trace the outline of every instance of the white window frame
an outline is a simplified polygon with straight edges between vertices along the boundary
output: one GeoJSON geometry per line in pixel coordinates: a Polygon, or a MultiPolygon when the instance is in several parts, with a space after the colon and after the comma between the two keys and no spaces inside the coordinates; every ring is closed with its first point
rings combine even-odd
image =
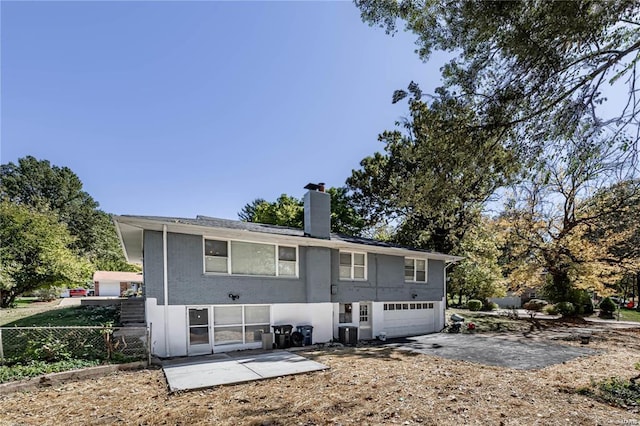
{"type": "MultiPolygon", "coordinates": [[[[408,260],[413,261],[413,279],[408,279],[404,276],[405,282],[422,283],[428,283],[428,259],[420,258],[405,257],[404,262],[408,260]],[[418,259],[425,262],[425,277],[424,281],[420,280],[417,280],[417,263],[418,259]]],[[[404,274],[404,263],[403,264],[403,276],[404,274]]]]}
{"type": "MultiPolygon", "coordinates": [[[[338,272],[339,280],[344,281],[367,281],[368,275],[368,257],[366,252],[352,251],[340,250],[338,257],[338,272]],[[350,272],[350,278],[340,276],[341,263],[340,262],[340,256],[343,254],[349,254],[351,259],[350,272]],[[355,254],[360,254],[364,256],[364,278],[354,278],[355,272],[355,263],[354,265],[355,258],[355,254]]],[[[360,267],[361,265],[357,265],[360,267]]]]}
{"type": "Polygon", "coordinates": [[[295,279],[299,278],[299,246],[291,244],[280,244],[268,242],[244,240],[231,239],[203,236],[202,242],[203,264],[203,274],[208,275],[243,276],[250,277],[266,277],[286,279],[295,279]],[[232,250],[232,242],[237,242],[253,244],[270,245],[275,247],[275,254],[274,258],[275,266],[275,275],[234,274],[232,271],[232,259],[233,255],[232,250]],[[226,242],[227,246],[227,272],[221,272],[207,271],[206,268],[205,240],[212,240],[226,242]],[[295,268],[295,275],[280,275],[279,266],[279,248],[282,247],[294,248],[296,253],[295,268]]]}

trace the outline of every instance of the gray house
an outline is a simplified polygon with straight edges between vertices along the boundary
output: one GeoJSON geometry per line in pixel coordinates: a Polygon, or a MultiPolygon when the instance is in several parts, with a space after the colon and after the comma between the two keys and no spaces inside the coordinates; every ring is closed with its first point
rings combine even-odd
{"type": "Polygon", "coordinates": [[[444,325],[446,266],[460,259],[453,256],[401,247],[369,239],[351,237],[330,233],[330,197],[321,185],[308,185],[309,190],[304,196],[305,228],[300,229],[198,216],[194,219],[138,216],[115,216],[114,220],[127,260],[143,265],[146,319],[151,330],[152,352],[161,357],[191,355],[261,347],[261,334],[271,330],[271,325],[313,325],[313,342],[327,342],[338,337],[339,325],[357,326],[360,339],[373,339],[383,334],[389,337],[423,334],[439,331],[444,325]]]}

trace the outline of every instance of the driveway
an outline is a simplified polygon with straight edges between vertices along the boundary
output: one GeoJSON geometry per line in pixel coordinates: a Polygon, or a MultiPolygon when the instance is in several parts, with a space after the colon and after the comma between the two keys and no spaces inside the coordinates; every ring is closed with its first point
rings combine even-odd
{"type": "Polygon", "coordinates": [[[578,357],[598,354],[599,351],[592,349],[537,341],[533,342],[518,340],[510,340],[494,336],[485,336],[469,334],[453,334],[438,333],[428,335],[412,337],[403,339],[395,339],[385,346],[394,348],[457,360],[462,360],[481,364],[505,367],[523,370],[541,369],[550,365],[562,363],[578,357]]]}

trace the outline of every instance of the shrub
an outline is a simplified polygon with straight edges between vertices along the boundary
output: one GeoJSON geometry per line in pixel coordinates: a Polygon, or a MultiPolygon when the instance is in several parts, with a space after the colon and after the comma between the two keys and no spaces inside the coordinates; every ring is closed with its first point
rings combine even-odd
{"type": "Polygon", "coordinates": [[[467,308],[472,311],[479,311],[481,310],[483,305],[482,301],[474,299],[472,299],[467,302],[467,308]]]}
{"type": "Polygon", "coordinates": [[[544,312],[549,315],[557,315],[558,313],[558,311],[555,305],[548,305],[544,307],[544,312]]]}
{"type": "Polygon", "coordinates": [[[605,317],[611,317],[613,316],[613,312],[616,310],[616,306],[614,302],[608,296],[601,301],[599,306],[600,312],[600,316],[605,317]]]}
{"type": "Polygon", "coordinates": [[[499,309],[499,305],[497,303],[493,302],[488,302],[484,304],[484,310],[489,311],[494,311],[499,309]]]}
{"type": "Polygon", "coordinates": [[[555,309],[556,308],[558,313],[565,317],[574,315],[575,311],[575,307],[574,307],[573,303],[564,301],[566,302],[560,302],[555,305],[555,309]]]}
{"type": "Polygon", "coordinates": [[[59,296],[61,292],[61,289],[57,287],[50,287],[48,288],[41,288],[33,291],[33,295],[38,298],[39,301],[44,301],[46,302],[56,300],[59,296]]]}
{"type": "Polygon", "coordinates": [[[36,361],[56,362],[68,360],[72,358],[68,341],[50,335],[45,337],[28,341],[25,353],[27,358],[36,361]]]}
{"type": "Polygon", "coordinates": [[[537,299],[531,299],[523,305],[524,309],[529,311],[540,312],[547,304],[547,302],[543,300],[537,299]]]}

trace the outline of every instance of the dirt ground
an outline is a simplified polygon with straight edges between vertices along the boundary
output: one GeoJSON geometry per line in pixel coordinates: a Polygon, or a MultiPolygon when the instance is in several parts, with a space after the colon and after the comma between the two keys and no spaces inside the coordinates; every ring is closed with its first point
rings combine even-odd
{"type": "MultiPolygon", "coordinates": [[[[539,370],[520,370],[469,363],[422,354],[414,354],[383,347],[325,348],[297,353],[329,366],[331,370],[178,394],[169,394],[162,371],[158,369],[118,373],[110,376],[68,383],[52,388],[0,396],[0,425],[66,425],[104,424],[185,425],[200,424],[223,425],[338,425],[421,424],[432,425],[475,424],[508,425],[640,425],[640,414],[631,410],[609,406],[577,393],[579,389],[589,386],[592,380],[598,381],[614,376],[629,378],[639,373],[632,366],[640,360],[640,330],[602,329],[595,330],[589,348],[601,350],[598,355],[580,358],[539,370]]],[[[551,332],[527,336],[542,341],[558,335],[551,332]]],[[[576,341],[561,341],[568,345],[581,345],[576,341]]],[[[522,334],[514,333],[514,338],[521,338],[522,334]]]]}

